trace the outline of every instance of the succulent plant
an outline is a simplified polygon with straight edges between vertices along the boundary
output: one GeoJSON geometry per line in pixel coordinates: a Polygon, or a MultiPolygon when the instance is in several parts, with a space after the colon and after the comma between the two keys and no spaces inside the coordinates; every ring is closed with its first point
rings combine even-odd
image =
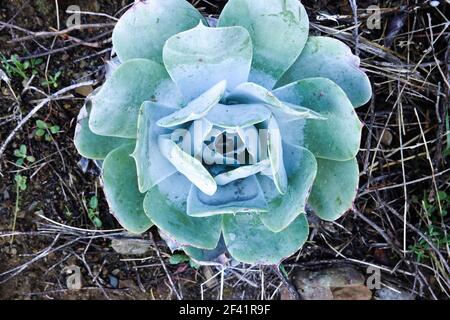
{"type": "Polygon", "coordinates": [[[88,159],[102,160],[102,178],[104,191],[112,213],[124,228],[134,233],[143,233],[154,224],[167,237],[179,245],[197,262],[214,260],[226,252],[238,262],[275,265],[301,248],[308,236],[307,208],[323,220],[336,220],[351,207],[356,194],[359,173],[356,157],[360,144],[362,125],[354,109],[368,102],[371,96],[371,85],[366,75],[359,67],[359,60],[343,42],[327,37],[308,37],[309,23],[305,9],[298,0],[229,0],[221,14],[216,27],[209,27],[204,17],[185,0],[151,0],[136,2],[119,20],[113,31],[113,45],[119,64],[100,89],[95,91],[80,115],[75,137],[75,144],[80,154],[88,159]]]}

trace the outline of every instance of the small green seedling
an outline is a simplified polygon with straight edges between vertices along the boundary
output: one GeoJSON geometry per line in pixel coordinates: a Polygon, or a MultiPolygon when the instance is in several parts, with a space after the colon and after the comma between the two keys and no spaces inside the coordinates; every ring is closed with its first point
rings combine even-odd
{"type": "Polygon", "coordinates": [[[32,156],[27,155],[27,149],[26,145],[22,144],[21,144],[19,148],[19,149],[14,150],[14,156],[18,158],[15,163],[19,166],[23,166],[24,162],[27,161],[30,163],[36,162],[35,161],[36,159],[32,156]]]}
{"type": "Polygon", "coordinates": [[[21,174],[16,174],[15,176],[15,180],[18,190],[25,191],[27,188],[27,177],[25,176],[19,175],[21,174]]]}
{"type": "Polygon", "coordinates": [[[58,88],[58,79],[61,75],[61,71],[57,71],[53,76],[51,75],[49,75],[47,80],[45,80],[41,83],[43,86],[47,86],[55,88],[58,88]]]}
{"type": "Polygon", "coordinates": [[[90,198],[88,206],[88,216],[91,221],[95,226],[97,228],[101,228],[102,226],[102,222],[99,217],[98,204],[98,200],[97,196],[94,196],[90,198]]]}
{"type": "MultiPolygon", "coordinates": [[[[27,188],[27,177],[19,174],[16,174],[14,178],[14,179],[16,183],[16,199],[15,203],[14,216],[11,229],[14,233],[16,226],[17,217],[20,207],[20,193],[21,191],[25,191],[27,188]]],[[[14,240],[14,236],[12,236],[10,240],[11,245],[12,244],[14,240]]]]}
{"type": "MultiPolygon", "coordinates": [[[[424,193],[423,201],[421,199],[421,204],[427,218],[430,222],[427,228],[426,234],[438,249],[445,248],[450,242],[450,240],[440,226],[441,219],[448,215],[448,208],[450,205],[450,195],[443,191],[439,191],[433,202],[428,199],[427,193],[424,193]]],[[[429,244],[425,239],[421,238],[413,245],[409,247],[411,251],[416,257],[419,263],[425,259],[429,258],[428,252],[432,250],[429,244]]],[[[419,202],[417,198],[415,202],[419,202]]]]}
{"type": "Polygon", "coordinates": [[[29,78],[30,71],[32,76],[38,74],[38,70],[37,67],[43,62],[43,58],[32,59],[24,61],[20,61],[18,55],[12,55],[8,60],[4,55],[0,55],[0,60],[8,76],[11,77],[18,76],[25,80],[29,78]]]}
{"type": "Polygon", "coordinates": [[[440,214],[443,217],[447,216],[448,212],[447,209],[450,205],[450,195],[443,191],[439,191],[435,200],[431,202],[425,194],[422,202],[422,206],[426,214],[431,220],[434,224],[435,223],[441,220],[440,214]]]}
{"type": "Polygon", "coordinates": [[[56,125],[52,125],[47,123],[46,122],[41,120],[37,120],[36,122],[36,126],[37,128],[35,132],[35,136],[38,137],[44,137],[45,140],[49,142],[53,140],[53,135],[59,133],[60,131],[60,127],[56,125]]]}

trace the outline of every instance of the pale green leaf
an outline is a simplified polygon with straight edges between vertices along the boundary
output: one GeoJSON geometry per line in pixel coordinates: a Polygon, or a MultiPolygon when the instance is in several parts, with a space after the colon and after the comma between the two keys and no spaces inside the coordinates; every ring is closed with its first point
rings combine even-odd
{"type": "Polygon", "coordinates": [[[283,154],[283,150],[281,134],[278,124],[274,117],[272,117],[268,120],[267,135],[267,146],[268,154],[271,165],[270,167],[274,183],[279,193],[283,195],[286,193],[288,186],[288,180],[286,172],[284,165],[283,154]]]}
{"type": "Polygon", "coordinates": [[[220,28],[209,28],[200,23],[196,28],[180,33],[170,38],[165,44],[163,53],[164,63],[169,73],[180,89],[188,100],[194,99],[210,88],[214,85],[223,80],[227,80],[227,89],[230,90],[243,82],[247,82],[252,56],[252,46],[250,37],[248,33],[245,29],[240,27],[220,28]]]}
{"type": "Polygon", "coordinates": [[[142,233],[149,229],[152,225],[151,221],[147,216],[144,211],[143,205],[144,195],[139,192],[137,182],[136,167],[134,162],[130,155],[134,148],[134,144],[121,146],[108,154],[103,163],[102,176],[104,187],[103,189],[110,208],[111,212],[123,227],[129,231],[135,233],[142,233]]]}
{"type": "Polygon", "coordinates": [[[215,249],[210,250],[200,249],[193,247],[184,247],[183,249],[188,256],[196,262],[202,265],[206,265],[210,264],[221,263],[221,261],[218,261],[221,256],[227,252],[227,249],[223,237],[221,237],[215,249]]]}
{"type": "Polygon", "coordinates": [[[228,105],[218,104],[207,114],[206,119],[218,127],[232,129],[245,128],[267,120],[271,114],[268,108],[261,104],[244,104],[228,105]]]}
{"type": "Polygon", "coordinates": [[[269,168],[270,168],[271,164],[269,159],[265,159],[260,162],[256,163],[257,164],[241,166],[235,169],[217,175],[213,178],[216,180],[217,185],[222,186],[232,182],[236,180],[246,178],[261,172],[269,168]]]}
{"type": "Polygon", "coordinates": [[[263,193],[255,176],[251,176],[244,179],[236,180],[226,185],[219,186],[216,193],[211,197],[203,193],[197,188],[193,186],[190,191],[187,203],[187,214],[194,217],[204,217],[223,214],[233,214],[241,212],[260,212],[267,211],[267,205],[263,193]]]}
{"type": "Polygon", "coordinates": [[[352,159],[358,152],[360,144],[362,125],[350,101],[343,90],[331,80],[323,78],[312,78],[299,81],[275,90],[274,93],[279,99],[295,104],[302,105],[319,113],[324,116],[327,120],[317,120],[289,121],[289,119],[278,119],[282,133],[283,140],[296,145],[303,146],[309,150],[317,157],[340,161],[352,159]]]}
{"type": "Polygon", "coordinates": [[[158,103],[176,106],[181,102],[181,96],[163,66],[149,60],[143,59],[134,59],[121,64],[107,80],[98,93],[93,97],[92,102],[93,105],[89,121],[90,128],[95,133],[100,135],[121,137],[122,138],[136,138],[137,125],[139,109],[144,101],[150,100],[158,103]]]}
{"type": "Polygon", "coordinates": [[[122,62],[136,58],[143,58],[162,63],[162,52],[165,41],[175,34],[195,27],[203,18],[201,14],[188,2],[184,0],[153,0],[149,1],[138,1],[124,13],[117,23],[113,31],[112,40],[114,49],[118,56],[122,62]]]}
{"type": "Polygon", "coordinates": [[[278,265],[283,259],[288,257],[301,248],[306,241],[309,231],[307,217],[303,213],[294,220],[287,228],[280,232],[275,233],[266,228],[266,227],[255,214],[223,215],[223,232],[226,245],[228,250],[232,257],[241,262],[250,264],[261,265],[278,265]]]}
{"type": "Polygon", "coordinates": [[[220,81],[220,82],[201,95],[197,98],[188,103],[185,107],[159,120],[158,120],[157,124],[162,127],[173,127],[179,125],[202,118],[216,105],[217,105],[222,98],[225,92],[226,86],[226,81],[220,81]]]}
{"type": "Polygon", "coordinates": [[[80,112],[78,119],[74,137],[74,143],[79,154],[84,157],[89,159],[102,160],[113,150],[124,144],[130,144],[134,142],[134,140],[114,137],[101,136],[92,132],[89,127],[89,119],[90,101],[88,100],[80,112]]]}
{"type": "Polygon", "coordinates": [[[310,109],[297,105],[281,101],[269,90],[255,83],[243,83],[228,94],[226,98],[229,103],[264,103],[271,107],[271,110],[278,114],[279,113],[283,113],[291,119],[324,119],[324,117],[310,109]]]}
{"type": "Polygon", "coordinates": [[[184,151],[174,142],[166,137],[160,136],[158,143],[161,152],[172,164],[175,168],[207,195],[213,195],[217,189],[217,185],[214,179],[208,171],[202,164],[201,162],[184,151]]]}
{"type": "Polygon", "coordinates": [[[262,1],[248,0],[229,0],[219,17],[219,27],[232,26],[241,26],[247,29],[251,36],[254,50],[253,57],[252,70],[250,76],[250,81],[271,89],[282,75],[295,61],[301,52],[307,40],[309,29],[309,21],[305,10],[298,0],[266,0],[262,1]]]}
{"type": "Polygon", "coordinates": [[[158,139],[159,135],[168,134],[170,131],[164,128],[159,127],[156,123],[160,118],[172,113],[177,109],[151,102],[144,102],[141,107],[138,120],[138,126],[136,147],[132,155],[135,160],[137,169],[139,190],[145,192],[152,187],[178,171],[162,154],[159,148],[158,139]]]}
{"type": "Polygon", "coordinates": [[[182,175],[178,173],[173,175],[148,191],[144,201],[144,207],[147,214],[157,226],[172,237],[179,243],[185,246],[192,246],[203,249],[214,249],[217,245],[221,232],[221,216],[198,218],[188,216],[186,212],[186,202],[188,194],[192,184],[182,175]]]}
{"type": "Polygon", "coordinates": [[[369,101],[372,95],[372,90],[370,81],[364,71],[360,69],[360,60],[357,56],[353,55],[349,47],[339,40],[327,37],[310,37],[307,42],[300,56],[288,71],[283,76],[277,84],[277,86],[282,86],[303,79],[319,77],[327,78],[333,81],[341,87],[347,95],[354,106],[357,107],[363,105],[369,101]]]}
{"type": "Polygon", "coordinates": [[[315,212],[322,220],[333,221],[340,217],[353,206],[353,202],[356,197],[359,179],[359,172],[357,160],[355,158],[348,161],[336,161],[321,159],[317,159],[318,166],[317,175],[308,203],[313,208],[315,212]]]}
{"type": "Polygon", "coordinates": [[[268,211],[260,214],[261,221],[272,231],[278,232],[286,228],[296,219],[298,215],[305,212],[306,203],[316,175],[317,169],[316,159],[309,151],[303,148],[287,144],[283,144],[284,154],[284,164],[286,168],[288,179],[287,189],[285,195],[280,195],[274,187],[274,182],[266,176],[258,176],[261,187],[264,192],[268,205],[268,211]]]}

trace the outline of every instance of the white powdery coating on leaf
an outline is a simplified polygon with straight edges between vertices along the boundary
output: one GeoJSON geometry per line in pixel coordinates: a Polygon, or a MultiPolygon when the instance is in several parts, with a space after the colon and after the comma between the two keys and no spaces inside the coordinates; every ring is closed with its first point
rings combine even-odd
{"type": "Polygon", "coordinates": [[[256,174],[270,167],[270,163],[269,159],[266,159],[254,165],[242,166],[236,169],[218,175],[214,178],[218,185],[225,185],[236,180],[248,177],[256,174]]]}
{"type": "Polygon", "coordinates": [[[160,83],[157,89],[156,95],[155,95],[154,99],[158,101],[158,103],[176,108],[180,108],[184,102],[184,98],[181,92],[170,78],[160,83]]]}
{"type": "Polygon", "coordinates": [[[222,80],[211,88],[202,94],[197,98],[188,103],[185,107],[161,119],[157,122],[159,126],[166,127],[171,127],[202,118],[220,101],[223,96],[225,92],[226,86],[226,80],[222,80]]]}
{"type": "Polygon", "coordinates": [[[176,143],[169,139],[162,136],[159,137],[159,146],[162,153],[177,169],[181,173],[185,176],[203,192],[209,195],[213,195],[217,189],[217,185],[214,179],[203,166],[201,162],[191,156],[180,149],[176,143]]]}

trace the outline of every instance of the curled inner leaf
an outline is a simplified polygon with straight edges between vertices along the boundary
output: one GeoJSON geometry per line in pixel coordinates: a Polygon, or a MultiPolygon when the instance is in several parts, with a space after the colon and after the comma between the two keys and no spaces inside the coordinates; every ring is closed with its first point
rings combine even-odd
{"type": "Polygon", "coordinates": [[[274,182],[277,189],[281,194],[285,194],[287,189],[288,181],[286,171],[283,162],[283,154],[282,141],[279,127],[275,119],[273,117],[269,119],[267,136],[268,150],[269,159],[270,159],[272,173],[274,182]]]}
{"type": "Polygon", "coordinates": [[[157,124],[162,127],[173,127],[188,122],[202,118],[220,101],[224,94],[226,87],[226,80],[220,82],[204,93],[194,100],[189,103],[183,108],[159,120],[157,124]]]}
{"type": "Polygon", "coordinates": [[[185,152],[174,142],[166,136],[160,136],[158,140],[160,149],[163,155],[173,164],[175,168],[207,195],[213,195],[217,189],[217,185],[214,179],[210,174],[203,166],[201,162],[185,152]]]}
{"type": "Polygon", "coordinates": [[[270,167],[270,160],[266,159],[254,165],[242,166],[235,169],[218,175],[214,177],[215,180],[218,185],[225,185],[239,179],[245,178],[256,174],[265,170],[270,167]]]}

